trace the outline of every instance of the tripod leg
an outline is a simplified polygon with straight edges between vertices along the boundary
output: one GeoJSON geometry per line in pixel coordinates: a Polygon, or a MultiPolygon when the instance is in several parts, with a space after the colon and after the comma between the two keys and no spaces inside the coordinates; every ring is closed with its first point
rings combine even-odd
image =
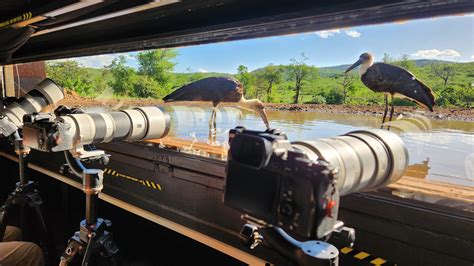
{"type": "Polygon", "coordinates": [[[388,95],[386,94],[384,95],[385,109],[384,111],[382,123],[380,128],[383,129],[383,128],[387,114],[388,110],[388,95]]]}
{"type": "Polygon", "coordinates": [[[2,242],[4,237],[6,227],[5,220],[8,213],[8,211],[13,202],[14,197],[13,196],[12,194],[16,192],[14,192],[10,194],[5,202],[0,209],[0,242],[2,242]]]}
{"type": "Polygon", "coordinates": [[[46,238],[44,241],[46,242],[47,236],[47,229],[45,219],[43,213],[44,213],[43,208],[41,204],[35,203],[33,207],[38,218],[39,223],[40,223],[41,230],[44,238],[46,238]]]}
{"type": "Polygon", "coordinates": [[[96,233],[91,233],[85,250],[82,262],[82,266],[88,266],[91,258],[93,246],[95,242],[96,233]]]}
{"type": "MultiPolygon", "coordinates": [[[[26,238],[30,238],[28,237],[31,236],[31,229],[28,225],[27,223],[28,219],[27,217],[28,215],[27,205],[25,203],[21,203],[19,207],[20,207],[20,212],[19,223],[21,231],[23,236],[26,236],[26,238]]],[[[23,239],[21,240],[26,240],[24,239],[23,239]]]]}
{"type": "Polygon", "coordinates": [[[45,219],[44,214],[43,202],[38,192],[36,191],[28,196],[30,205],[35,211],[40,228],[41,239],[40,244],[43,251],[46,262],[55,260],[55,254],[54,249],[49,240],[50,236],[47,228],[45,219]]]}

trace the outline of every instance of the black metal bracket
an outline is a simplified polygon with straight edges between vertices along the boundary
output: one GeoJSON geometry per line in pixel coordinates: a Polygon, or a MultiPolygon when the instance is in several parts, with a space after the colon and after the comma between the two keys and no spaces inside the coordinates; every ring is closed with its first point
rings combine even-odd
{"type": "Polygon", "coordinates": [[[266,227],[259,229],[256,225],[250,224],[245,224],[242,229],[240,235],[246,246],[251,249],[256,248],[259,244],[264,242],[290,260],[295,262],[299,265],[310,265],[317,266],[321,265],[330,266],[334,266],[338,265],[339,257],[339,251],[335,246],[324,241],[316,240],[311,240],[302,242],[295,239],[286,233],[283,229],[276,227],[266,227]]]}

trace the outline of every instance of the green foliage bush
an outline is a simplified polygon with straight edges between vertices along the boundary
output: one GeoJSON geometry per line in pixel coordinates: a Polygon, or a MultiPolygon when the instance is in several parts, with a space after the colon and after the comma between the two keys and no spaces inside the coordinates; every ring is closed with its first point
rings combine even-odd
{"type": "Polygon", "coordinates": [[[306,103],[317,104],[326,104],[326,100],[324,96],[320,95],[314,95],[311,101],[306,103]]]}
{"type": "Polygon", "coordinates": [[[133,68],[126,65],[126,59],[124,56],[120,56],[118,59],[114,59],[111,64],[107,67],[110,71],[113,77],[109,84],[113,89],[115,95],[122,96],[131,96],[134,94],[133,89],[133,85],[135,82],[137,74],[133,68]]]}
{"type": "Polygon", "coordinates": [[[162,97],[165,95],[164,94],[159,83],[152,78],[148,76],[141,75],[137,75],[134,79],[132,85],[133,92],[131,96],[133,97],[142,98],[153,98],[162,97]]]}

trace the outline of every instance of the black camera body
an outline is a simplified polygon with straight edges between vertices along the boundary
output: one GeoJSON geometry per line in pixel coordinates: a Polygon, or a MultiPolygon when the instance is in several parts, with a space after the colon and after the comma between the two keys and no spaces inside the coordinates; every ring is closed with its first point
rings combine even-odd
{"type": "Polygon", "coordinates": [[[228,159],[226,183],[224,195],[224,204],[248,215],[261,224],[280,227],[297,238],[312,239],[323,239],[329,236],[335,229],[339,204],[339,196],[336,186],[337,172],[326,161],[309,159],[306,154],[292,147],[285,134],[278,130],[256,131],[247,130],[241,126],[231,130],[229,134],[229,140],[230,146],[228,159]]]}
{"type": "Polygon", "coordinates": [[[59,138],[58,131],[58,123],[54,120],[55,118],[52,114],[46,113],[34,113],[25,115],[23,119],[23,141],[24,145],[43,152],[49,152],[53,151],[54,147],[58,145],[63,140],[59,138]]]}

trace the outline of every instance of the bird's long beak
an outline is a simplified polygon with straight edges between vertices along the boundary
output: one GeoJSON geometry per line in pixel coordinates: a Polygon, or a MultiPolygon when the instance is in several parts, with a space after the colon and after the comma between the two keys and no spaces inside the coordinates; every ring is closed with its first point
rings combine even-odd
{"type": "Polygon", "coordinates": [[[363,63],[363,59],[359,58],[359,60],[358,60],[347,69],[344,73],[346,73],[350,71],[356,67],[363,63]]]}
{"type": "Polygon", "coordinates": [[[268,129],[270,129],[269,120],[268,122],[267,116],[265,110],[266,109],[258,109],[257,111],[258,113],[261,117],[267,128],[268,129]]]}

